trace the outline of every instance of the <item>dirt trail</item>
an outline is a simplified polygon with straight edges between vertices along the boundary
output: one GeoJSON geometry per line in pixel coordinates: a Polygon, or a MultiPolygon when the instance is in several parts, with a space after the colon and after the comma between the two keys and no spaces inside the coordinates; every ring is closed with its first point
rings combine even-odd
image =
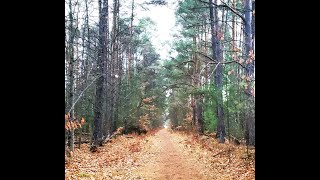
{"type": "Polygon", "coordinates": [[[145,136],[120,136],[103,146],[95,153],[89,152],[89,145],[83,144],[81,150],[76,148],[72,157],[65,166],[65,180],[81,179],[114,180],[162,180],[193,179],[222,180],[226,179],[243,180],[248,180],[255,179],[254,154],[254,149],[252,149],[250,160],[247,154],[245,146],[236,146],[228,143],[220,144],[214,139],[207,136],[196,136],[179,132],[170,132],[166,129],[160,129],[162,130],[150,132],[145,136]]]}
{"type": "Polygon", "coordinates": [[[172,134],[165,129],[161,129],[152,139],[150,139],[148,151],[147,151],[149,158],[145,160],[139,168],[135,170],[134,174],[138,174],[141,176],[137,178],[156,179],[168,179],[172,180],[181,179],[205,179],[205,177],[198,172],[200,172],[197,166],[196,166],[190,161],[188,161],[188,154],[181,152],[183,151],[179,145],[179,140],[175,139],[174,134],[172,134]]]}

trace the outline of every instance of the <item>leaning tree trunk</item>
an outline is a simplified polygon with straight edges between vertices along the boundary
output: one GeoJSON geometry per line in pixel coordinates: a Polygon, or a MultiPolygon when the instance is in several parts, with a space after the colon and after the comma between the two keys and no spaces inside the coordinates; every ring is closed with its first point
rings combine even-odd
{"type": "Polygon", "coordinates": [[[251,13],[252,7],[252,1],[250,0],[246,0],[245,3],[245,26],[244,30],[245,36],[245,50],[247,59],[246,60],[246,76],[249,77],[247,82],[248,84],[246,91],[249,100],[247,105],[248,109],[246,119],[246,127],[245,132],[248,146],[249,145],[255,145],[255,127],[254,106],[254,96],[253,98],[254,89],[253,91],[251,80],[253,79],[254,67],[253,57],[252,38],[252,15],[251,17],[252,11],[251,13]]]}
{"type": "Polygon", "coordinates": [[[214,81],[216,88],[216,96],[217,94],[216,101],[216,112],[218,120],[217,127],[217,138],[219,138],[219,143],[224,143],[225,139],[225,132],[224,115],[223,106],[222,89],[223,81],[222,83],[223,75],[223,67],[220,63],[222,62],[221,55],[221,51],[220,42],[218,38],[217,39],[218,22],[217,11],[217,7],[213,8],[212,0],[209,0],[210,17],[211,33],[212,51],[213,59],[217,61],[216,69],[214,77],[214,81]],[[215,13],[212,11],[215,10],[215,13]]]}

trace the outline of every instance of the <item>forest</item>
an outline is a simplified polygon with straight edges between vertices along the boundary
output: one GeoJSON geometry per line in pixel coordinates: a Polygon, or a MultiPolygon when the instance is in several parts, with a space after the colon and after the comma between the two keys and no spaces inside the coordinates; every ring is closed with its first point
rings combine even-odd
{"type": "Polygon", "coordinates": [[[65,179],[255,179],[255,0],[65,0],[65,179]]]}

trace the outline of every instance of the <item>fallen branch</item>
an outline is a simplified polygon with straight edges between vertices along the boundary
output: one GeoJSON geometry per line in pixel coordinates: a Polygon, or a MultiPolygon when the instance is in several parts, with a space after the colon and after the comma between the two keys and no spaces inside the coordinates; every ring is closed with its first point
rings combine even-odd
{"type": "MultiPolygon", "coordinates": [[[[91,133],[84,133],[82,132],[81,134],[84,135],[90,135],[91,137],[91,133]]],[[[73,133],[76,135],[79,135],[80,133],[78,132],[73,133]]]]}
{"type": "Polygon", "coordinates": [[[111,139],[117,135],[119,134],[117,133],[112,134],[109,138],[108,136],[107,138],[103,140],[103,144],[105,144],[109,142],[110,142],[111,139]]]}
{"type": "Polygon", "coordinates": [[[108,143],[106,142],[110,142],[111,139],[119,135],[122,135],[123,133],[123,129],[121,126],[122,129],[120,131],[118,127],[118,130],[116,131],[110,136],[103,140],[103,144],[108,143]]]}
{"type": "Polygon", "coordinates": [[[230,139],[231,140],[233,144],[238,145],[242,144],[239,142],[241,142],[240,139],[237,138],[231,135],[229,135],[230,139]]]}
{"type": "Polygon", "coordinates": [[[217,133],[204,133],[205,136],[209,136],[210,137],[215,138],[216,134],[217,133]]]}
{"type": "MultiPolygon", "coordinates": [[[[118,135],[124,134],[123,133],[123,127],[121,127],[116,130],[118,131],[115,131],[112,135],[108,137],[104,137],[104,135],[101,139],[100,141],[99,139],[99,145],[102,146],[102,145],[108,143],[109,141],[110,143],[112,138],[117,136],[118,135]]],[[[90,151],[92,152],[96,152],[98,149],[97,145],[93,142],[92,143],[90,147],[90,151]]]]}
{"type": "Polygon", "coordinates": [[[227,152],[229,152],[229,153],[235,149],[233,147],[232,149],[228,149],[220,152],[212,156],[213,157],[214,157],[220,154],[227,152]]]}
{"type": "MultiPolygon", "coordinates": [[[[81,141],[81,144],[86,143],[90,143],[92,141],[81,141]]],[[[79,142],[77,141],[75,142],[73,143],[75,144],[79,144],[79,142]]]]}

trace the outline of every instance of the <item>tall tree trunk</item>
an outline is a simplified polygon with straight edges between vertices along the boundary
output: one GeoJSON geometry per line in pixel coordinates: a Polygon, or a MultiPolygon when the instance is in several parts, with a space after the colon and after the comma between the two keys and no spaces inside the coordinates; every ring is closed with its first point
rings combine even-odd
{"type": "MultiPolygon", "coordinates": [[[[121,51],[122,53],[122,47],[120,43],[121,41],[121,36],[120,38],[119,36],[117,45],[118,49],[118,59],[119,75],[118,73],[119,77],[118,92],[119,99],[118,101],[117,112],[119,112],[121,110],[122,106],[122,98],[120,98],[122,94],[122,85],[123,69],[123,57],[121,51]]],[[[120,30],[120,27],[119,23],[117,27],[118,31],[120,30]]],[[[117,113],[117,118],[115,119],[119,120],[119,113],[117,113]]],[[[118,21],[119,22],[119,18],[119,14],[118,12],[117,23],[118,21]]],[[[120,3],[118,6],[118,10],[120,5],[120,3]]]]}
{"type": "MultiPolygon", "coordinates": [[[[91,43],[89,42],[91,41],[89,27],[89,17],[88,4],[88,0],[85,0],[85,11],[86,13],[85,18],[85,22],[84,31],[87,36],[87,41],[83,43],[86,44],[86,48],[82,48],[85,49],[86,49],[86,53],[87,53],[84,59],[84,65],[83,63],[84,69],[83,67],[84,73],[84,77],[85,81],[84,84],[88,84],[87,83],[89,79],[89,69],[90,71],[89,64],[89,55],[91,43]]],[[[84,39],[85,41],[85,38],[84,39]]]]}
{"type": "Polygon", "coordinates": [[[112,102],[113,97],[112,90],[113,92],[112,65],[112,58],[110,61],[109,52],[109,45],[110,47],[109,38],[109,10],[108,1],[105,1],[105,21],[105,26],[106,28],[105,33],[106,39],[105,37],[106,44],[105,48],[106,56],[105,54],[107,61],[106,60],[105,70],[106,78],[104,84],[105,82],[106,91],[104,92],[106,97],[105,101],[106,105],[104,109],[105,111],[104,110],[105,115],[104,116],[102,136],[107,137],[111,134],[110,130],[112,119],[112,110],[113,112],[112,105],[113,107],[112,102]]]}
{"type": "Polygon", "coordinates": [[[96,95],[94,113],[94,123],[93,142],[95,146],[100,145],[102,145],[102,125],[104,114],[103,112],[105,100],[106,82],[107,74],[106,70],[108,60],[107,51],[107,34],[108,28],[107,24],[108,4],[108,0],[103,0],[103,4],[101,4],[101,0],[99,0],[99,45],[98,60],[97,67],[99,71],[99,76],[101,76],[97,79],[96,88],[96,95]]]}
{"type": "Polygon", "coordinates": [[[209,0],[210,17],[211,31],[212,49],[213,59],[217,61],[217,66],[214,77],[214,81],[216,86],[217,95],[216,102],[216,112],[218,120],[217,127],[217,136],[219,139],[219,143],[224,143],[225,139],[224,140],[225,134],[224,116],[223,105],[223,99],[222,95],[223,81],[222,83],[223,77],[223,67],[220,63],[222,62],[221,49],[220,44],[220,40],[217,38],[218,24],[217,7],[213,8],[212,0],[209,0]],[[215,9],[215,14],[214,12],[215,9]]]}
{"type": "MultiPolygon", "coordinates": [[[[245,0],[245,26],[244,30],[245,38],[245,50],[247,59],[246,60],[246,76],[252,78],[253,78],[254,68],[253,58],[252,39],[252,26],[251,28],[252,22],[252,11],[251,13],[252,7],[252,1],[250,0],[245,0]]],[[[247,81],[248,85],[246,91],[246,93],[249,99],[247,102],[248,102],[248,110],[246,118],[246,132],[245,132],[247,140],[247,144],[250,145],[255,145],[255,122],[253,106],[254,106],[253,95],[253,90],[252,86],[251,81],[247,81]]]]}
{"type": "Polygon", "coordinates": [[[196,104],[197,110],[197,114],[198,128],[198,132],[200,133],[204,133],[204,125],[203,114],[203,110],[202,105],[203,107],[203,100],[202,95],[196,95],[198,96],[197,99],[196,104]]]}
{"type": "Polygon", "coordinates": [[[128,49],[129,49],[128,64],[128,79],[129,85],[130,87],[130,82],[132,71],[133,55],[133,50],[132,46],[133,46],[132,42],[133,34],[133,27],[134,13],[133,15],[134,7],[134,0],[132,0],[131,13],[130,30],[130,39],[128,49]]]}
{"type": "MultiPolygon", "coordinates": [[[[208,55],[208,48],[207,41],[208,43],[207,30],[207,24],[205,20],[204,22],[204,34],[205,38],[204,43],[205,41],[204,45],[205,51],[204,50],[205,55],[208,55]]],[[[205,71],[205,82],[208,82],[208,67],[206,62],[205,71]]]]}
{"type": "Polygon", "coordinates": [[[114,91],[113,96],[114,96],[112,104],[113,104],[113,114],[111,126],[111,128],[110,130],[112,134],[115,130],[116,131],[117,126],[116,124],[117,120],[119,93],[119,71],[118,44],[118,40],[117,36],[118,32],[118,24],[117,19],[118,21],[119,4],[119,0],[114,0],[113,5],[113,19],[112,38],[112,58],[111,58],[113,63],[112,67],[113,73],[112,78],[114,79],[113,82],[114,85],[113,90],[114,91]]]}
{"type": "Polygon", "coordinates": [[[252,0],[252,49],[254,53],[255,51],[255,0],[252,0]]]}
{"type": "MultiPolygon", "coordinates": [[[[203,99],[201,94],[197,94],[194,96],[195,100],[195,109],[196,123],[198,133],[203,133],[204,131],[204,126],[202,109],[203,99]]],[[[194,60],[195,64],[194,71],[195,72],[194,75],[195,82],[194,83],[195,87],[201,89],[201,73],[200,75],[201,67],[201,62],[197,55],[197,53],[194,53],[194,60]]],[[[193,36],[193,41],[196,51],[201,50],[200,43],[201,42],[199,37],[197,38],[197,36],[193,36]],[[198,39],[199,43],[197,43],[197,39],[198,39]]],[[[198,33],[200,32],[198,27],[198,33]]]]}
{"type": "MultiPolygon", "coordinates": [[[[90,72],[92,68],[92,62],[89,60],[92,58],[89,58],[91,53],[91,36],[89,22],[89,11],[88,6],[89,8],[88,1],[89,0],[85,0],[85,20],[84,29],[86,37],[86,41],[84,42],[85,46],[86,52],[85,58],[83,66],[84,66],[84,80],[85,78],[84,84],[87,84],[90,80],[90,72]]],[[[86,110],[86,115],[91,115],[93,111],[91,100],[91,92],[89,95],[89,93],[84,97],[88,100],[86,106],[84,107],[86,110]]],[[[88,132],[92,134],[91,127],[89,129],[89,126],[85,126],[88,127],[82,131],[84,132],[88,132]]],[[[90,126],[92,122],[88,122],[90,126]]]]}
{"type": "MultiPolygon", "coordinates": [[[[74,62],[75,64],[74,55],[74,40],[75,32],[73,22],[73,14],[71,0],[69,0],[69,10],[70,8],[69,17],[69,54],[69,80],[68,95],[69,93],[68,100],[68,111],[71,111],[70,112],[70,119],[72,119],[73,121],[74,115],[74,110],[69,110],[71,109],[74,102],[74,62]]],[[[70,130],[69,131],[68,142],[70,150],[73,151],[74,149],[74,130],[72,129],[70,130]]]]}
{"type": "MultiPolygon", "coordinates": [[[[226,94],[226,111],[227,127],[227,134],[230,142],[230,121],[229,114],[230,116],[229,109],[229,90],[228,92],[229,86],[228,88],[229,79],[228,77],[224,78],[227,80],[225,80],[226,84],[225,86],[226,94]]],[[[224,37],[228,37],[229,29],[228,22],[229,18],[228,20],[229,14],[229,10],[227,10],[226,13],[226,17],[224,29],[224,37]]],[[[230,0],[228,0],[228,5],[230,2],[230,0]]],[[[231,65],[231,67],[230,70],[232,67],[231,65]]]]}
{"type": "MultiPolygon", "coordinates": [[[[197,79],[196,74],[196,54],[194,51],[192,54],[192,60],[193,64],[190,67],[190,71],[192,74],[192,78],[190,78],[191,84],[195,87],[196,87],[196,83],[197,79]]],[[[191,96],[191,104],[193,116],[193,124],[194,128],[197,128],[198,124],[197,119],[197,113],[196,100],[196,96],[197,95],[193,94],[191,96]]],[[[196,40],[194,35],[193,40],[193,44],[196,48],[196,40]]]]}

